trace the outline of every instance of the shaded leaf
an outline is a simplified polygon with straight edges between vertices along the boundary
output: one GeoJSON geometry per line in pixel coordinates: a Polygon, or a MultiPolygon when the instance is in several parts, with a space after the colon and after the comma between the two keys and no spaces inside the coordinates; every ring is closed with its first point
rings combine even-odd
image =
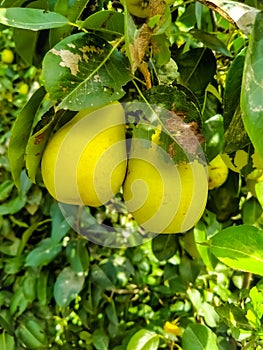
{"type": "Polygon", "coordinates": [[[63,26],[68,24],[68,19],[60,14],[52,12],[46,12],[45,10],[39,9],[25,8],[14,7],[10,8],[0,8],[0,23],[9,26],[17,28],[27,29],[35,31],[40,30],[54,28],[63,26]]]}
{"type": "Polygon", "coordinates": [[[246,47],[237,55],[235,57],[229,68],[226,78],[224,93],[223,98],[223,107],[224,125],[225,131],[230,124],[235,112],[238,107],[240,103],[240,99],[241,85],[244,66],[246,50],[246,47]]]}
{"type": "Polygon", "coordinates": [[[68,306],[72,300],[74,300],[82,288],[85,280],[85,276],[83,273],[79,274],[78,274],[73,270],[69,267],[65,267],[60,273],[58,276],[54,285],[54,296],[57,304],[62,307],[68,306]]]}
{"type": "Polygon", "coordinates": [[[152,243],[152,249],[154,254],[157,258],[157,259],[161,261],[164,260],[168,260],[177,252],[178,246],[179,245],[178,238],[176,235],[167,234],[162,234],[153,238],[152,243]]]}
{"type": "Polygon", "coordinates": [[[123,13],[121,13],[109,10],[104,10],[95,13],[88,17],[83,22],[79,21],[77,23],[80,28],[84,28],[97,31],[99,35],[100,34],[106,35],[106,38],[113,38],[116,36],[120,36],[124,34],[124,17],[123,13]]]}
{"type": "Polygon", "coordinates": [[[212,50],[216,51],[222,54],[227,57],[231,57],[231,54],[227,48],[227,46],[220,40],[219,40],[215,34],[211,34],[203,31],[202,30],[194,29],[195,30],[191,30],[190,32],[196,40],[202,42],[204,45],[205,46],[212,50]]]}
{"type": "Polygon", "coordinates": [[[36,111],[37,111],[40,103],[46,94],[45,89],[42,87],[33,94],[31,98],[22,109],[13,125],[8,152],[8,154],[12,176],[13,176],[15,184],[18,188],[20,185],[20,176],[22,169],[24,165],[24,157],[27,143],[30,136],[31,130],[33,123],[36,111]]]}
{"type": "Polygon", "coordinates": [[[61,211],[59,205],[58,207],[57,203],[53,203],[50,208],[50,215],[52,220],[51,233],[51,240],[55,243],[59,243],[64,236],[68,233],[71,227],[68,223],[61,211]]]}
{"type": "Polygon", "coordinates": [[[216,311],[219,315],[222,320],[230,327],[236,327],[240,329],[245,329],[250,331],[251,327],[246,319],[244,310],[238,307],[233,304],[226,304],[216,308],[216,311]]]}
{"type": "Polygon", "coordinates": [[[46,89],[54,99],[60,101],[59,108],[74,110],[78,110],[93,106],[98,107],[120,99],[125,93],[121,87],[131,79],[126,59],[122,53],[112,47],[108,42],[101,38],[92,34],[79,33],[70,36],[66,38],[53,47],[46,55],[43,62],[43,76],[46,89]]]}
{"type": "Polygon", "coordinates": [[[221,261],[232,268],[249,272],[261,275],[263,275],[263,231],[253,226],[247,225],[240,225],[227,228],[218,233],[211,238],[211,244],[210,248],[212,253],[221,261]]]}
{"type": "Polygon", "coordinates": [[[188,51],[184,53],[179,54],[176,60],[179,69],[180,77],[180,82],[190,88],[194,92],[198,99],[201,106],[204,102],[205,90],[208,84],[213,81],[216,70],[216,61],[212,50],[203,48],[196,48],[188,51]]]}
{"type": "Polygon", "coordinates": [[[56,122],[54,110],[50,109],[42,118],[49,118],[49,121],[38,131],[29,137],[25,153],[25,163],[28,175],[31,181],[35,183],[36,176],[38,171],[39,171],[39,167],[43,152],[50,135],[54,126],[55,120],[56,122]]]}
{"type": "Polygon", "coordinates": [[[41,266],[46,265],[55,258],[57,254],[59,254],[62,249],[62,245],[58,243],[53,242],[50,238],[45,238],[47,239],[44,239],[39,243],[35,249],[34,249],[27,255],[25,265],[28,266],[37,267],[41,266]]]}
{"type": "Polygon", "coordinates": [[[93,337],[93,341],[94,347],[98,350],[108,350],[109,348],[109,338],[107,334],[106,334],[104,330],[100,329],[96,329],[93,334],[92,339],[93,337]]]}
{"type": "Polygon", "coordinates": [[[252,197],[245,201],[242,207],[242,219],[244,224],[250,225],[254,225],[256,222],[260,217],[262,213],[262,208],[260,204],[256,198],[254,197],[252,197]]]}
{"type": "Polygon", "coordinates": [[[157,350],[159,345],[159,335],[153,332],[149,331],[145,329],[141,329],[133,335],[129,342],[127,346],[127,350],[135,350],[133,349],[140,350],[157,350]]]}

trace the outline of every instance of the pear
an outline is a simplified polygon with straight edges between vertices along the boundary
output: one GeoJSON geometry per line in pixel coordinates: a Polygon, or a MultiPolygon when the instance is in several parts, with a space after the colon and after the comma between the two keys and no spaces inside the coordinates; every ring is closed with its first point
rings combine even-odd
{"type": "Polygon", "coordinates": [[[57,200],[64,203],[97,207],[106,203],[119,191],[125,176],[127,163],[125,133],[125,113],[121,104],[116,102],[102,108],[95,110],[90,109],[80,111],[70,121],[57,131],[48,143],[44,151],[41,164],[41,169],[43,181],[50,194],[57,200]]]}
{"type": "Polygon", "coordinates": [[[124,199],[128,209],[132,214],[137,223],[147,230],[154,233],[179,233],[184,232],[192,228],[199,220],[204,212],[207,200],[208,189],[207,168],[197,160],[188,163],[184,161],[176,164],[161,147],[151,141],[147,148],[144,141],[133,137],[128,164],[128,169],[123,188],[124,199]]]}
{"type": "Polygon", "coordinates": [[[209,185],[209,187],[208,185],[209,190],[219,187],[223,185],[227,179],[228,175],[228,168],[226,164],[222,158],[221,154],[219,154],[209,163],[208,167],[209,185]]]}

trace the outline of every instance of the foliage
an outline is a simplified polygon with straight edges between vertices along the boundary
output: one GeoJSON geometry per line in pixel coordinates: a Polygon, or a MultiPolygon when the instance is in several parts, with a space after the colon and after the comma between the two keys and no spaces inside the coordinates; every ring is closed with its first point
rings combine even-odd
{"type": "MultiPolygon", "coordinates": [[[[159,349],[259,349],[263,347],[262,307],[263,303],[263,268],[262,215],[263,193],[261,133],[262,125],[262,98],[263,94],[261,58],[262,42],[262,6],[259,1],[225,2],[213,11],[205,1],[159,1],[158,13],[145,20],[131,16],[123,5],[114,1],[18,1],[6,0],[1,2],[0,15],[1,30],[0,50],[9,49],[14,53],[14,61],[0,63],[1,104],[0,135],[0,287],[0,349],[86,349],[90,350],[159,349]],[[135,100],[153,103],[169,108],[176,100],[175,113],[185,112],[189,124],[196,123],[204,140],[202,147],[208,162],[220,153],[229,168],[228,178],[223,185],[210,191],[204,215],[194,228],[185,234],[157,236],[143,244],[127,248],[113,248],[98,245],[76,232],[62,214],[60,206],[49,195],[43,185],[39,168],[42,153],[51,134],[80,110],[91,104],[98,106],[116,100],[127,102],[135,100]],[[237,8],[245,14],[239,18],[232,17],[237,8]]],[[[118,196],[113,204],[90,210],[93,218],[116,227],[139,229],[123,207],[119,212],[113,209],[119,204],[118,196]]],[[[174,129],[167,132],[174,140],[174,129]]]]}

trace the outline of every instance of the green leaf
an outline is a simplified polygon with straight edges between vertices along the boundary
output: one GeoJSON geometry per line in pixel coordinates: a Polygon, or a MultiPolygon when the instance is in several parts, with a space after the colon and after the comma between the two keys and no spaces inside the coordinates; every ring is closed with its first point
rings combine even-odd
{"type": "Polygon", "coordinates": [[[10,8],[0,8],[0,23],[9,26],[17,28],[27,29],[35,31],[40,30],[60,27],[68,24],[68,19],[60,14],[52,12],[47,12],[41,9],[23,8],[14,7],[10,8]]]}
{"type": "Polygon", "coordinates": [[[63,215],[57,203],[53,203],[50,207],[50,215],[52,220],[51,233],[51,240],[55,243],[59,243],[64,236],[68,233],[71,227],[63,215]]]}
{"type": "Polygon", "coordinates": [[[39,130],[29,137],[28,142],[26,146],[25,157],[25,163],[28,175],[31,181],[35,183],[36,176],[38,171],[39,171],[39,167],[44,149],[55,124],[56,120],[54,111],[51,108],[42,118],[50,118],[50,120],[39,130]]]}
{"type": "Polygon", "coordinates": [[[43,76],[46,89],[54,99],[60,101],[59,108],[69,109],[77,111],[91,106],[98,107],[120,99],[125,93],[121,87],[131,79],[128,65],[125,56],[103,39],[92,34],[83,33],[79,33],[69,36],[60,42],[45,55],[43,63],[43,76]]]}
{"type": "Polygon", "coordinates": [[[74,300],[79,293],[83,287],[84,281],[85,281],[85,277],[84,273],[78,273],[78,274],[70,267],[65,267],[60,273],[58,276],[54,285],[54,295],[56,302],[59,306],[64,307],[68,306],[72,300],[74,300]]]}
{"type": "Polygon", "coordinates": [[[260,204],[256,198],[252,197],[245,201],[242,207],[242,219],[244,224],[250,225],[254,225],[256,222],[260,217],[262,213],[262,208],[260,204]]]}
{"type": "Polygon", "coordinates": [[[210,248],[212,253],[221,261],[232,268],[249,272],[256,274],[263,275],[263,231],[253,226],[245,225],[240,225],[227,228],[218,233],[211,238],[211,244],[210,248]]]}
{"type": "Polygon", "coordinates": [[[104,289],[107,290],[113,289],[114,287],[113,283],[111,281],[102,269],[97,265],[93,265],[91,268],[91,278],[94,284],[98,285],[104,289]]]}
{"type": "Polygon", "coordinates": [[[177,252],[179,244],[177,235],[167,234],[162,234],[153,238],[152,243],[152,249],[154,254],[157,258],[157,259],[161,261],[164,260],[168,260],[177,252]]]}
{"type": "Polygon", "coordinates": [[[3,350],[15,350],[15,342],[14,337],[5,332],[4,331],[1,335],[0,333],[0,349],[3,350]]]}
{"type": "Polygon", "coordinates": [[[25,29],[18,28],[14,28],[13,33],[14,42],[15,42],[16,51],[21,57],[28,65],[32,65],[37,49],[37,44],[39,36],[39,33],[37,32],[25,29]]]}
{"type": "Polygon", "coordinates": [[[102,10],[104,11],[99,11],[86,18],[84,22],[78,21],[77,24],[82,28],[97,31],[99,34],[104,36],[105,38],[112,39],[117,36],[122,36],[124,33],[124,17],[123,13],[107,10],[102,10]]]}
{"type": "Polygon", "coordinates": [[[93,334],[92,339],[93,337],[93,341],[94,347],[98,350],[108,350],[109,348],[109,338],[107,334],[106,334],[104,330],[100,329],[96,329],[93,334]]]}
{"type": "Polygon", "coordinates": [[[45,95],[45,89],[42,87],[33,94],[31,98],[22,109],[13,125],[8,152],[8,154],[12,176],[13,176],[15,184],[18,188],[20,185],[20,176],[22,169],[24,165],[24,157],[27,143],[30,136],[31,130],[33,123],[36,111],[37,111],[40,103],[45,95]]]}
{"type": "Polygon", "coordinates": [[[204,93],[206,88],[209,83],[213,81],[216,70],[216,62],[215,57],[213,53],[210,49],[200,48],[196,48],[188,51],[184,53],[180,53],[176,58],[176,62],[178,66],[180,75],[180,81],[188,87],[194,92],[198,99],[200,104],[202,105],[204,101],[204,93]]]}
{"type": "Polygon", "coordinates": [[[183,348],[185,350],[218,350],[218,348],[216,340],[216,335],[207,327],[203,325],[197,324],[191,324],[185,329],[182,340],[183,348]]]}
{"type": "Polygon", "coordinates": [[[262,137],[263,123],[263,76],[262,63],[263,41],[263,10],[257,14],[246,55],[241,92],[241,109],[243,121],[247,132],[256,150],[263,159],[262,137]]]}
{"type": "Polygon", "coordinates": [[[151,331],[149,331],[145,329],[141,329],[133,335],[129,342],[127,346],[127,350],[135,350],[133,349],[140,350],[157,350],[159,345],[159,335],[151,331]]]}
{"type": "MultiPolygon", "coordinates": [[[[85,9],[89,2],[89,0],[80,0],[74,1],[56,0],[54,3],[54,7],[53,11],[62,15],[66,16],[69,22],[75,23],[76,21],[81,15],[85,9]]],[[[49,35],[50,47],[52,47],[63,38],[67,36],[73,31],[74,27],[74,26],[70,25],[66,25],[66,26],[51,29],[49,35]]]]}
{"type": "Polygon", "coordinates": [[[87,274],[89,266],[89,256],[87,248],[87,240],[81,240],[79,239],[75,241],[71,241],[67,246],[66,249],[66,253],[68,260],[70,263],[72,269],[77,273],[83,273],[87,274]]]}
{"type": "Polygon", "coordinates": [[[31,251],[27,256],[25,265],[28,266],[37,267],[41,266],[46,265],[51,261],[59,254],[62,249],[62,247],[60,243],[52,242],[51,238],[48,238],[44,239],[38,244],[36,248],[31,251]]]}
{"type": "Polygon", "coordinates": [[[216,312],[218,313],[220,317],[230,328],[235,327],[239,329],[251,330],[251,326],[248,323],[247,319],[246,319],[244,310],[238,307],[233,304],[226,304],[216,308],[216,312]]]}
{"type": "Polygon", "coordinates": [[[227,73],[224,92],[223,99],[223,106],[224,126],[225,130],[228,128],[235,112],[238,107],[240,103],[240,98],[242,78],[243,71],[244,67],[246,48],[245,48],[236,56],[231,64],[227,73]]]}
{"type": "Polygon", "coordinates": [[[196,40],[202,42],[204,45],[205,46],[214,51],[216,51],[222,54],[227,57],[231,57],[231,54],[227,48],[227,46],[220,40],[219,40],[215,34],[211,34],[203,31],[202,30],[194,29],[195,30],[191,30],[190,32],[196,40]]]}
{"type": "Polygon", "coordinates": [[[0,201],[3,201],[8,198],[8,197],[12,191],[12,190],[14,186],[14,184],[12,180],[8,180],[4,181],[1,185],[0,183],[0,201]]]}

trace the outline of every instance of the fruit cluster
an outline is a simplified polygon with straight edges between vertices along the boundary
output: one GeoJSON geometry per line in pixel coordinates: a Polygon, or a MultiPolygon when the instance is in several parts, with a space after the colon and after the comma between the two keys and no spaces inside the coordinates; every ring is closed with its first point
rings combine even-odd
{"type": "Polygon", "coordinates": [[[202,215],[206,205],[208,190],[207,167],[196,160],[189,162],[183,161],[175,164],[171,158],[155,140],[143,140],[134,136],[131,141],[128,158],[127,152],[125,112],[120,102],[116,102],[99,109],[81,110],[71,120],[55,133],[47,145],[43,155],[41,169],[44,183],[51,195],[60,202],[78,205],[85,205],[97,207],[107,203],[122,187],[124,200],[128,209],[133,215],[138,224],[148,231],[158,233],[174,233],[185,232],[195,225],[202,215]]]}

